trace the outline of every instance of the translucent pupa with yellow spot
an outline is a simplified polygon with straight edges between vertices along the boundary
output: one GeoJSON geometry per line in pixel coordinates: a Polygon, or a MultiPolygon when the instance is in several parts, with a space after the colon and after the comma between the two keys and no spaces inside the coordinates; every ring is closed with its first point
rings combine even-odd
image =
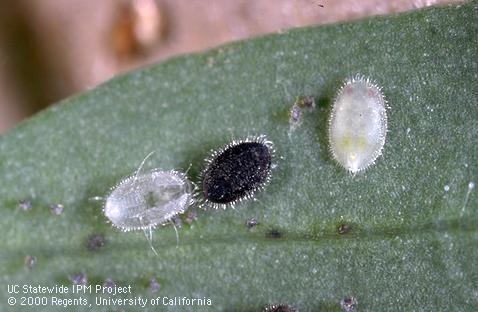
{"type": "Polygon", "coordinates": [[[365,169],[374,163],[376,159],[380,156],[385,142],[387,129],[386,101],[379,86],[367,78],[358,75],[347,80],[339,91],[335,99],[332,109],[329,121],[329,141],[331,153],[337,162],[350,172],[355,173],[365,169]]]}

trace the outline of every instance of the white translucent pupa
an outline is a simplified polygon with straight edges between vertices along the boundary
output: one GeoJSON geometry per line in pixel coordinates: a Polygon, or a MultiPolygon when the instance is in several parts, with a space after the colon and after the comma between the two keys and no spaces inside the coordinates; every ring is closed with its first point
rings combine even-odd
{"type": "Polygon", "coordinates": [[[184,212],[192,202],[192,186],[183,173],[174,170],[164,171],[158,169],[154,169],[149,172],[141,175],[128,177],[115,186],[107,198],[104,207],[104,213],[114,226],[124,231],[154,228],[156,226],[166,223],[179,214],[184,212]]]}
{"type": "MultiPolygon", "coordinates": [[[[139,174],[144,162],[152,153],[145,158],[135,174],[124,179],[114,187],[106,198],[103,210],[104,214],[113,225],[123,231],[140,230],[144,231],[147,238],[151,245],[152,231],[156,226],[165,224],[171,221],[174,217],[183,212],[194,202],[193,197],[193,193],[194,189],[193,184],[189,181],[184,173],[174,170],[164,171],[157,168],[143,174],[139,174]],[[149,238],[146,234],[146,230],[149,230],[149,238]]],[[[156,253],[155,249],[151,246],[152,250],[156,253]]]]}
{"type": "Polygon", "coordinates": [[[329,142],[331,152],[334,158],[339,164],[352,173],[356,173],[372,165],[381,154],[385,143],[387,127],[386,102],[380,87],[369,79],[358,75],[347,80],[339,91],[334,101],[329,121],[329,142]]]}

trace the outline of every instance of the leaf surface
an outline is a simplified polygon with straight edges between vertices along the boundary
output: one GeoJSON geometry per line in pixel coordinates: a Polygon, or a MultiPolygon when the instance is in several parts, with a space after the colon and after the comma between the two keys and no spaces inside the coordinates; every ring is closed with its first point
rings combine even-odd
{"type": "MultiPolygon", "coordinates": [[[[48,305],[29,310],[64,311],[52,298],[86,298],[95,311],[157,311],[152,300],[160,296],[161,311],[260,311],[266,304],[287,303],[305,311],[340,311],[340,299],[356,296],[360,311],[474,311],[478,305],[478,203],[477,184],[478,130],[478,5],[476,1],[464,5],[435,8],[341,24],[294,30],[227,45],[200,54],[183,56],[115,78],[97,88],[68,99],[34,117],[0,138],[0,273],[2,310],[25,311],[21,297],[48,297],[48,305]],[[110,188],[134,172],[148,152],[156,152],[145,164],[144,171],[153,168],[188,170],[187,176],[200,187],[198,176],[211,149],[222,147],[232,139],[264,134],[275,143],[277,157],[271,183],[251,201],[241,203],[234,209],[220,210],[192,208],[198,219],[180,228],[178,247],[171,224],[154,230],[152,243],[160,255],[154,256],[142,232],[123,233],[111,227],[102,213],[102,204],[90,198],[108,195],[110,188]],[[382,156],[367,170],[352,176],[334,162],[328,150],[327,120],[334,97],[344,79],[359,72],[379,83],[389,103],[387,138],[382,156]],[[84,272],[90,285],[102,285],[109,277],[119,286],[131,285],[131,295],[86,294],[72,294],[71,276],[84,272]],[[291,131],[288,113],[298,96],[314,96],[318,108],[303,112],[302,124],[291,131]],[[69,286],[69,294],[8,294],[9,284],[51,286],[55,284],[69,286]],[[148,300],[147,306],[96,306],[97,297],[115,299],[140,297],[148,300]],[[163,305],[163,297],[211,299],[212,306],[163,305]],[[105,246],[92,251],[87,239],[96,234],[105,236],[105,246]],[[38,259],[33,270],[25,269],[24,258],[30,254],[38,259]],[[58,216],[51,213],[51,204],[64,204],[64,212],[58,216]],[[155,277],[162,287],[154,294],[149,287],[150,279],[155,277]],[[19,200],[31,200],[32,208],[26,212],[18,207],[19,200]],[[254,216],[260,224],[248,230],[244,222],[254,216]],[[347,234],[338,234],[338,227],[344,223],[351,228],[347,234]],[[8,306],[7,297],[17,298],[16,306],[8,306]]],[[[73,311],[92,311],[90,306],[69,306],[73,311]]]]}

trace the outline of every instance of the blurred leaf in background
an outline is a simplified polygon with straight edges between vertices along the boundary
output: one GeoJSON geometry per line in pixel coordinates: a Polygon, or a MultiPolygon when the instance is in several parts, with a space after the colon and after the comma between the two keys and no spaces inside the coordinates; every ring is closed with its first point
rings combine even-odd
{"type": "Polygon", "coordinates": [[[242,39],[261,34],[306,25],[321,24],[373,15],[405,11],[435,4],[457,2],[457,0],[413,0],[393,1],[371,0],[358,1],[352,0],[293,0],[245,0],[231,1],[209,0],[206,6],[202,0],[123,0],[83,1],[60,0],[19,0],[15,1],[0,1],[0,133],[5,132],[23,118],[73,93],[89,89],[119,73],[178,54],[196,51],[234,40],[242,39]]]}

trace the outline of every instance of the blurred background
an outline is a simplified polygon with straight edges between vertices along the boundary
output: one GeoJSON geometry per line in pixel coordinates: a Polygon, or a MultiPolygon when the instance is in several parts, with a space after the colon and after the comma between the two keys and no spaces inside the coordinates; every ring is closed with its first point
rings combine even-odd
{"type": "Polygon", "coordinates": [[[226,42],[300,26],[323,24],[416,9],[432,5],[460,2],[456,0],[212,0],[8,0],[0,0],[0,134],[4,133],[23,119],[40,110],[74,93],[92,88],[119,73],[165,59],[174,55],[203,50],[226,42]]]}

